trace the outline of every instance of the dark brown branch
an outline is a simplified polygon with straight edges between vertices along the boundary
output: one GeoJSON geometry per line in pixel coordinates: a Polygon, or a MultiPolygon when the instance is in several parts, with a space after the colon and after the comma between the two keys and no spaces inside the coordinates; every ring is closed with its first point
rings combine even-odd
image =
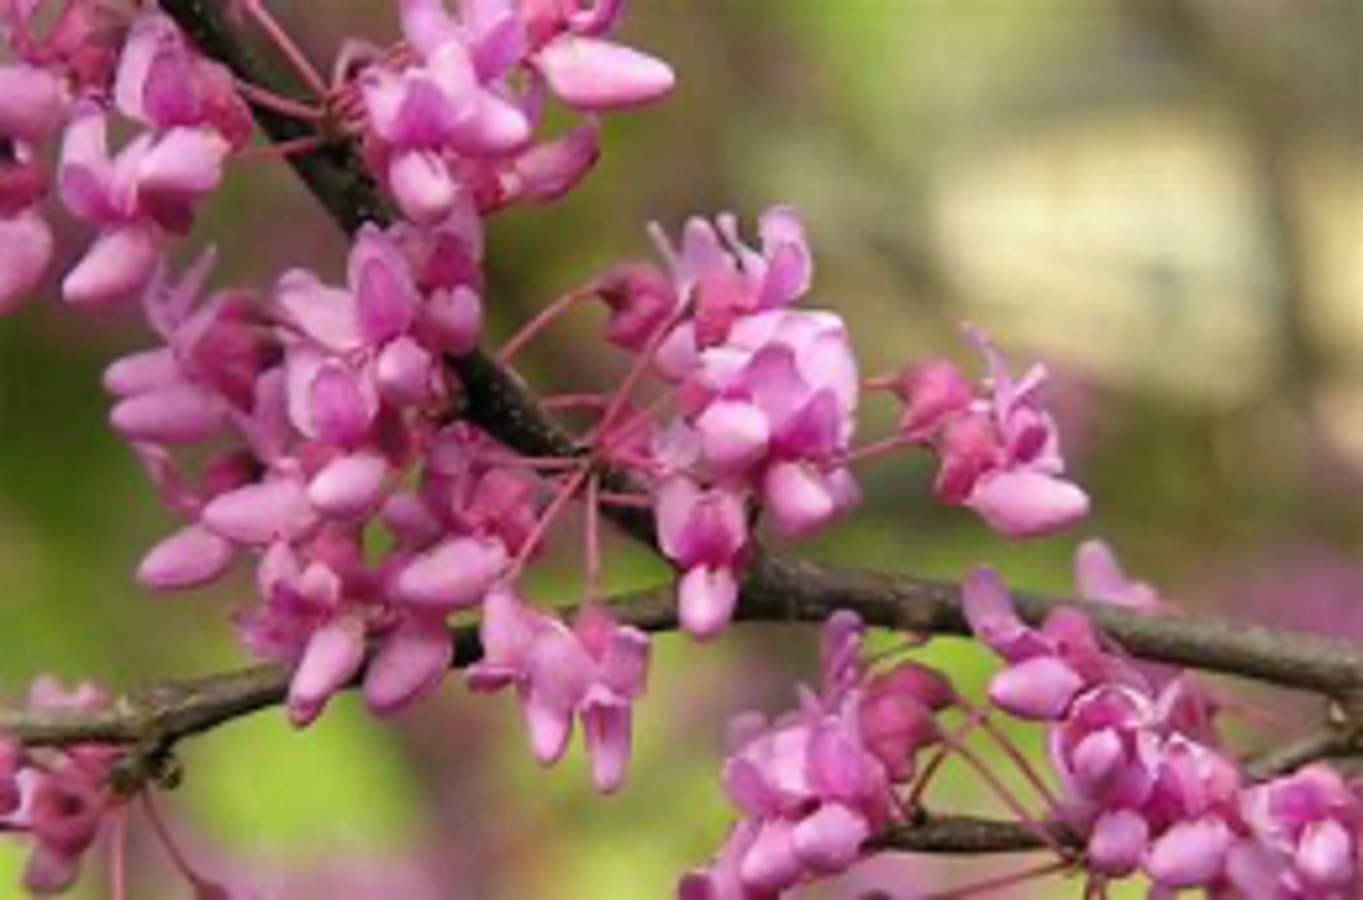
{"type": "MultiPolygon", "coordinates": [[[[952,855],[971,855],[1025,852],[1047,849],[1048,845],[1034,829],[1018,822],[963,816],[936,814],[924,817],[922,821],[892,827],[874,840],[873,849],[952,855]]],[[[1063,824],[1049,822],[1043,826],[1054,844],[1078,852],[1081,848],[1079,838],[1063,824]]]]}

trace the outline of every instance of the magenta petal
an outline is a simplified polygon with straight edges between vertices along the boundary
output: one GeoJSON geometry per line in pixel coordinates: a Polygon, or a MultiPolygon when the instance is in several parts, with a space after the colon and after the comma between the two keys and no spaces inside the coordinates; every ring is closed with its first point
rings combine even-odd
{"type": "Polygon", "coordinates": [[[161,248],[152,230],[144,225],[115,228],[100,235],[78,264],[67,275],[62,284],[63,297],[70,303],[82,306],[97,307],[128,299],[149,282],[161,257],[161,248]]]}
{"type": "Polygon", "coordinates": [[[364,345],[356,299],[348,292],[326,286],[311,272],[295,269],[285,273],[279,280],[275,290],[274,301],[289,320],[305,332],[308,337],[329,350],[343,352],[358,349],[364,345]]]}
{"type": "Polygon", "coordinates": [[[119,397],[130,397],[178,383],[181,379],[181,370],[173,351],[166,347],[160,347],[155,349],[133,353],[114,361],[106,368],[102,380],[103,385],[107,391],[119,397]]]}
{"type": "Polygon", "coordinates": [[[393,405],[402,406],[418,403],[429,394],[436,369],[432,355],[420,344],[411,338],[404,336],[387,344],[379,355],[375,368],[375,377],[381,396],[393,405]]]}
{"type": "Polygon", "coordinates": [[[793,537],[811,534],[827,523],[838,511],[837,501],[823,475],[811,466],[795,462],[784,462],[771,466],[763,479],[763,495],[774,525],[781,534],[793,537]]]}
{"type": "Polygon", "coordinates": [[[1057,657],[1044,655],[1034,657],[1015,664],[995,676],[990,684],[989,697],[999,707],[1019,717],[1036,720],[1055,720],[1062,716],[1076,693],[1083,685],[1083,680],[1074,670],[1057,657]]]}
{"type": "Polygon", "coordinates": [[[453,640],[441,621],[412,618],[404,622],[384,640],[368,668],[364,680],[364,698],[369,709],[379,715],[387,715],[436,690],[453,661],[453,640]]]}
{"type": "Polygon", "coordinates": [[[757,407],[748,402],[719,400],[713,403],[698,417],[695,424],[701,438],[706,461],[719,473],[737,473],[756,463],[766,452],[771,434],[767,419],[757,407]]]}
{"type": "Polygon", "coordinates": [[[442,159],[436,153],[421,151],[411,151],[395,155],[388,169],[388,185],[402,213],[416,223],[430,225],[444,218],[452,209],[460,188],[442,159]]]}
{"type": "Polygon", "coordinates": [[[729,624],[737,601],[738,585],[731,569],[697,566],[687,571],[681,578],[678,588],[681,621],[684,628],[694,637],[702,639],[715,636],[729,624]]]}
{"type": "Polygon", "coordinates": [[[34,211],[25,211],[11,218],[0,218],[0,314],[11,312],[38,287],[51,259],[54,246],[53,236],[47,223],[34,211]]]}
{"type": "Polygon", "coordinates": [[[138,442],[181,444],[196,443],[212,437],[226,422],[225,408],[217,396],[195,384],[181,382],[121,400],[110,413],[111,424],[128,440],[138,442]]]}
{"type": "Polygon", "coordinates": [[[597,789],[603,793],[610,793],[622,786],[627,776],[630,757],[632,726],[632,713],[628,703],[614,704],[593,704],[585,708],[581,715],[587,752],[591,760],[593,781],[597,789]]]}
{"type": "Polygon", "coordinates": [[[380,500],[389,470],[388,462],[377,454],[363,451],[335,458],[320,470],[309,483],[308,496],[313,505],[323,514],[340,517],[353,517],[362,515],[374,508],[380,500]]]}
{"type": "Polygon", "coordinates": [[[365,439],[376,411],[376,403],[358,376],[345,365],[327,362],[320,366],[308,387],[307,401],[311,411],[311,424],[317,438],[327,443],[342,446],[354,446],[365,439]]]}
{"type": "Polygon", "coordinates": [[[592,123],[574,129],[550,142],[536,145],[517,156],[507,179],[506,189],[509,195],[527,201],[547,203],[558,199],[579,183],[597,161],[600,153],[598,127],[592,123]]]}
{"type": "Polygon", "coordinates": [[[24,870],[23,878],[24,886],[36,894],[44,896],[63,892],[75,882],[78,873],[79,855],[64,852],[38,843],[30,854],[24,870]]]}
{"type": "Polygon", "coordinates": [[[1188,888],[1210,885],[1221,871],[1231,840],[1231,834],[1225,823],[1215,818],[1178,822],[1151,845],[1145,863],[1146,872],[1157,882],[1170,888],[1188,888]]]}
{"type": "Polygon", "coordinates": [[[1309,881],[1315,885],[1328,888],[1344,888],[1354,880],[1356,868],[1356,840],[1342,824],[1332,819],[1325,819],[1309,825],[1305,828],[1300,839],[1295,857],[1296,866],[1309,881]]]}
{"type": "Polygon", "coordinates": [[[251,545],[265,545],[277,540],[288,540],[297,537],[314,523],[315,518],[302,485],[293,479],[281,478],[240,488],[220,495],[210,502],[203,512],[203,522],[216,533],[230,540],[251,545]]]}
{"type": "Polygon", "coordinates": [[[137,570],[137,580],[144,586],[154,590],[175,590],[203,585],[213,581],[223,574],[231,564],[234,554],[231,544],[201,526],[191,525],[166,538],[154,546],[143,558],[137,570]]]}
{"type": "Polygon", "coordinates": [[[22,65],[0,65],[0,138],[10,138],[32,143],[40,142],[55,130],[62,121],[64,106],[60,82],[55,75],[45,69],[22,65]]]}
{"type": "Polygon", "coordinates": [[[752,844],[744,856],[740,866],[740,877],[745,886],[764,891],[778,892],[797,883],[802,872],[801,862],[796,852],[792,824],[786,820],[778,818],[764,821],[752,844]]]}
{"type": "Polygon", "coordinates": [[[571,736],[573,709],[556,702],[543,691],[532,688],[523,695],[523,711],[528,731],[532,754],[542,765],[549,765],[561,758],[566,749],[571,736]]]}
{"type": "Polygon", "coordinates": [[[1124,877],[1132,873],[1140,863],[1146,849],[1149,831],[1146,820],[1133,810],[1125,809],[1104,813],[1096,822],[1090,835],[1087,847],[1089,860],[1097,873],[1108,876],[1124,877]]]}
{"type": "Polygon", "coordinates": [[[1085,492],[1072,483],[1036,470],[1021,469],[990,474],[979,481],[964,503],[980,514],[990,526],[1003,535],[1018,538],[1040,535],[1068,527],[1086,515],[1089,509],[1089,500],[1085,492]]]}
{"type": "Polygon", "coordinates": [[[870,828],[865,818],[842,804],[833,803],[823,805],[818,811],[804,818],[794,829],[792,837],[795,852],[806,867],[822,874],[838,872],[848,868],[857,858],[861,846],[870,835],[870,828]]]}
{"type": "Polygon", "coordinates": [[[171,129],[163,135],[141,161],[138,184],[140,190],[154,193],[163,198],[184,202],[214,190],[221,181],[223,164],[229,149],[228,143],[215,133],[204,129],[179,127],[171,129]]]}
{"type": "Polygon", "coordinates": [[[584,110],[606,110],[630,106],[656,99],[670,90],[676,81],[670,66],[654,58],[624,46],[598,39],[567,34],[555,39],[539,51],[536,60],[552,91],[570,106],[584,110]]]}
{"type": "Polygon", "coordinates": [[[345,616],[333,620],[312,634],[291,681],[288,702],[289,717],[294,725],[301,727],[311,723],[316,718],[331,695],[343,688],[358,671],[363,660],[365,649],[365,626],[357,617],[345,616]]]}
{"type": "Polygon", "coordinates": [[[502,575],[509,561],[505,546],[498,540],[476,537],[460,537],[449,539],[413,559],[398,575],[394,584],[394,592],[403,602],[433,611],[450,611],[478,604],[502,575]]]}
{"type": "Polygon", "coordinates": [[[449,290],[438,291],[430,297],[425,311],[427,319],[441,350],[458,355],[469,352],[476,344],[480,333],[483,315],[482,300],[478,293],[467,287],[462,286],[449,290]]]}

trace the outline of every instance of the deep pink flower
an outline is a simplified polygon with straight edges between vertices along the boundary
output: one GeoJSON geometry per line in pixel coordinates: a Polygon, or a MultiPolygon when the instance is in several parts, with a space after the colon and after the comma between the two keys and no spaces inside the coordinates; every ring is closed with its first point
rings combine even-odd
{"type": "Polygon", "coordinates": [[[481,633],[485,657],[466,672],[470,686],[479,691],[492,691],[515,685],[521,700],[534,756],[546,765],[556,762],[566,750],[575,717],[581,718],[595,786],[604,793],[617,789],[626,777],[632,729],[632,703],[645,689],[650,639],[636,628],[617,625],[603,608],[592,604],[582,608],[572,629],[554,616],[531,609],[506,589],[493,591],[485,602],[481,633]]]}

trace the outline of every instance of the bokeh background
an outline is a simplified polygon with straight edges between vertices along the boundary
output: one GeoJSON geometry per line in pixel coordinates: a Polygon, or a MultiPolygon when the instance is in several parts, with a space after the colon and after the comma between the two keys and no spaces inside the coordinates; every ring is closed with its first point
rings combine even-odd
{"type": "MultiPolygon", "coordinates": [[[[931,353],[970,361],[955,328],[966,319],[994,333],[1018,360],[1045,359],[1072,463],[1095,497],[1095,514],[1078,533],[1007,546],[968,514],[931,503],[927,459],[878,463],[864,471],[865,508],[807,551],[826,559],[953,578],[986,561],[1028,589],[1067,591],[1076,540],[1098,534],[1114,542],[1127,566],[1185,607],[1363,637],[1361,546],[1363,481],[1363,5],[1354,0],[635,0],[626,36],[675,64],[680,86],[667,102],[608,122],[605,158],[589,182],[560,207],[512,212],[491,227],[490,336],[506,335],[536,307],[619,259],[648,255],[643,224],[729,208],[749,219],[771,202],[795,203],[806,215],[818,257],[816,303],[837,308],[850,320],[867,375],[931,353]]],[[[738,710],[787,707],[795,679],[817,675],[811,632],[774,626],[740,629],[707,647],[663,637],[639,727],[632,783],[619,797],[596,798],[578,756],[547,773],[531,761],[511,699],[470,697],[454,679],[439,696],[387,725],[345,697],[309,732],[293,733],[280,714],[263,714],[183,746],[187,780],[171,801],[177,828],[208,867],[251,877],[274,898],[630,900],[670,896],[677,873],[708,858],[729,816],[717,781],[724,721],[738,710]]],[[[130,580],[137,558],[170,524],[130,455],[107,428],[98,372],[117,353],[149,342],[131,319],[75,317],[47,293],[0,328],[0,684],[15,693],[40,671],[122,685],[245,664],[225,614],[250,596],[247,578],[195,596],[147,597],[130,580]]],[[[220,245],[219,283],[266,285],[291,264],[339,273],[344,247],[331,225],[278,164],[243,162],[197,232],[220,245]]],[[[394,4],[369,0],[281,0],[273,6],[323,66],[348,36],[395,36],[394,4]]],[[[603,385],[618,370],[595,339],[601,319],[588,313],[556,327],[525,364],[541,384],[603,385]]],[[[905,857],[880,861],[808,897],[918,896],[988,871],[905,857]]],[[[1258,713],[1232,718],[1246,747],[1319,711],[1309,702],[1242,693],[1258,713]]],[[[146,835],[136,835],[137,900],[184,897],[146,835]]],[[[965,643],[940,640],[925,652],[968,685],[982,685],[990,663],[965,643]]],[[[621,545],[610,547],[616,584],[650,584],[665,574],[621,545]]],[[[543,600],[572,601],[579,582],[568,553],[536,582],[543,600]]],[[[941,782],[953,807],[996,808],[965,771],[941,782]]],[[[10,896],[20,854],[0,848],[0,897],[10,896]]],[[[1080,885],[1051,881],[1012,896],[1079,896],[1080,885]]],[[[887,426],[894,410],[870,407],[865,433],[887,426]]],[[[97,859],[80,898],[105,895],[97,859]]],[[[67,234],[68,255],[87,236],[67,234]]]]}

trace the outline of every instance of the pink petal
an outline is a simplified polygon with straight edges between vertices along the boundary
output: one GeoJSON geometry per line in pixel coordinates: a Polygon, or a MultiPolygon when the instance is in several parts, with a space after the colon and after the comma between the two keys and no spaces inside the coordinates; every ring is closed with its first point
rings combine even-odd
{"type": "Polygon", "coordinates": [[[795,884],[799,879],[803,868],[795,846],[792,824],[786,820],[778,818],[764,821],[755,839],[744,856],[740,868],[740,876],[744,885],[762,891],[778,892],[795,884]]]}
{"type": "Polygon", "coordinates": [[[1144,855],[1147,845],[1149,830],[1146,820],[1132,809],[1105,812],[1096,822],[1090,834],[1087,847],[1088,857],[1096,872],[1106,876],[1123,877],[1129,875],[1136,869],[1144,855]]]}
{"type": "Polygon", "coordinates": [[[870,827],[865,818],[843,804],[831,803],[822,806],[817,812],[804,818],[794,829],[792,837],[795,852],[805,866],[821,874],[840,872],[857,860],[860,848],[870,835],[870,827]]]}
{"type": "Polygon", "coordinates": [[[363,515],[375,507],[381,498],[390,467],[384,458],[375,453],[362,451],[336,458],[321,469],[311,480],[308,487],[308,498],[316,508],[325,515],[347,518],[363,515]]]}
{"type": "Polygon", "coordinates": [[[427,319],[441,350],[457,355],[469,352],[477,343],[480,334],[483,316],[482,301],[478,293],[467,287],[462,286],[449,290],[436,291],[429,299],[425,310],[427,319]]]}
{"type": "Polygon", "coordinates": [[[441,158],[435,153],[423,151],[411,151],[395,155],[387,172],[388,185],[403,214],[418,224],[433,224],[444,218],[454,206],[460,187],[441,158]]]}
{"type": "Polygon", "coordinates": [[[180,368],[173,351],[165,346],[154,349],[133,353],[114,361],[105,370],[102,381],[106,390],[119,397],[129,397],[178,383],[182,380],[180,368]]]}
{"type": "Polygon", "coordinates": [[[567,34],[555,39],[539,51],[536,60],[552,91],[569,105],[582,110],[607,110],[635,105],[653,100],[668,92],[676,81],[669,66],[659,60],[623,46],[598,39],[567,34]]]}
{"type": "Polygon", "coordinates": [[[358,671],[364,658],[365,648],[365,626],[358,617],[345,616],[333,620],[315,632],[310,639],[291,681],[288,702],[289,718],[295,726],[301,727],[311,723],[316,718],[331,695],[343,688],[358,671]]]}
{"type": "Polygon", "coordinates": [[[290,540],[302,534],[316,521],[302,484],[292,479],[281,478],[240,488],[220,495],[210,502],[203,512],[203,522],[216,533],[230,540],[245,544],[261,546],[277,540],[290,540]]]}
{"type": "Polygon", "coordinates": [[[1308,825],[1301,836],[1295,857],[1296,866],[1311,883],[1321,887],[1342,889],[1353,882],[1355,876],[1357,847],[1355,838],[1341,823],[1332,819],[1325,819],[1308,825]]]}
{"type": "Polygon", "coordinates": [[[709,405],[695,423],[702,440],[702,447],[707,462],[720,474],[739,472],[760,460],[766,452],[770,438],[770,429],[766,418],[759,409],[747,402],[719,400],[709,405]]]}
{"type": "Polygon", "coordinates": [[[364,684],[364,698],[369,709],[380,715],[390,714],[435,690],[448,671],[453,659],[453,642],[443,623],[419,618],[412,618],[405,621],[384,640],[366,672],[364,684]]]}
{"type": "Polygon", "coordinates": [[[29,143],[39,143],[60,125],[65,111],[61,85],[56,76],[47,70],[20,64],[0,65],[0,138],[16,139],[29,143]]]}
{"type": "Polygon", "coordinates": [[[838,511],[837,501],[822,474],[809,465],[793,462],[784,462],[771,466],[763,479],[763,494],[774,525],[781,534],[794,537],[811,534],[827,523],[838,511]]]}
{"type": "Polygon", "coordinates": [[[204,585],[213,581],[226,572],[235,555],[231,544],[199,525],[191,525],[162,540],[145,555],[138,567],[137,578],[142,585],[154,590],[176,590],[204,585]]]}
{"type": "Polygon", "coordinates": [[[593,781],[598,791],[611,794],[623,785],[627,776],[630,757],[632,725],[632,712],[627,704],[597,704],[588,707],[582,711],[582,723],[587,752],[591,760],[593,781]]]}
{"type": "Polygon", "coordinates": [[[1003,535],[1016,538],[1040,535],[1068,527],[1086,515],[1089,509],[1089,500],[1085,492],[1072,483],[1035,470],[1023,469],[1002,472],[983,478],[972,491],[964,503],[981,515],[990,526],[1003,535]]]}
{"type": "Polygon", "coordinates": [[[1178,822],[1151,845],[1145,863],[1146,872],[1157,882],[1170,888],[1188,888],[1210,885],[1221,871],[1231,840],[1231,835],[1225,823],[1215,818],[1178,822]]]}
{"type": "Polygon", "coordinates": [[[328,350],[343,352],[358,349],[364,345],[356,299],[350,293],[324,285],[312,272],[296,269],[285,273],[279,280],[275,289],[274,302],[289,320],[303,331],[310,338],[328,350]]]}
{"type": "Polygon", "coordinates": [[[702,639],[714,636],[724,629],[731,620],[738,596],[738,585],[731,569],[725,568],[714,569],[704,566],[698,566],[689,570],[682,576],[678,588],[681,623],[688,633],[697,638],[702,639]]]}
{"type": "Polygon", "coordinates": [[[1071,668],[1055,656],[1037,656],[1015,664],[996,675],[991,682],[989,693],[991,700],[1001,708],[1019,717],[1034,720],[1055,720],[1062,716],[1076,693],[1083,685],[1083,679],[1071,668]]]}
{"type": "Polygon", "coordinates": [[[509,560],[504,545],[498,540],[474,537],[450,538],[412,560],[398,575],[394,583],[394,592],[403,602],[433,611],[449,611],[478,605],[504,571],[509,560]]]}
{"type": "Polygon", "coordinates": [[[204,129],[177,127],[169,130],[161,137],[142,160],[138,187],[142,192],[156,194],[161,199],[179,202],[187,202],[218,187],[222,177],[222,170],[229,148],[228,143],[215,133],[204,129]]]}
{"type": "Polygon", "coordinates": [[[52,257],[54,241],[49,225],[36,212],[26,211],[10,218],[0,218],[0,314],[10,313],[38,287],[52,257]]]}
{"type": "Polygon", "coordinates": [[[138,442],[184,444],[201,442],[215,435],[226,423],[226,411],[219,397],[195,384],[179,382],[133,396],[118,403],[110,413],[111,424],[128,440],[138,442]]]}
{"type": "Polygon", "coordinates": [[[62,284],[63,297],[72,304],[91,307],[105,306],[132,296],[150,281],[161,258],[161,249],[153,231],[147,226],[126,226],[102,233],[74,269],[69,272],[62,284]]]}

